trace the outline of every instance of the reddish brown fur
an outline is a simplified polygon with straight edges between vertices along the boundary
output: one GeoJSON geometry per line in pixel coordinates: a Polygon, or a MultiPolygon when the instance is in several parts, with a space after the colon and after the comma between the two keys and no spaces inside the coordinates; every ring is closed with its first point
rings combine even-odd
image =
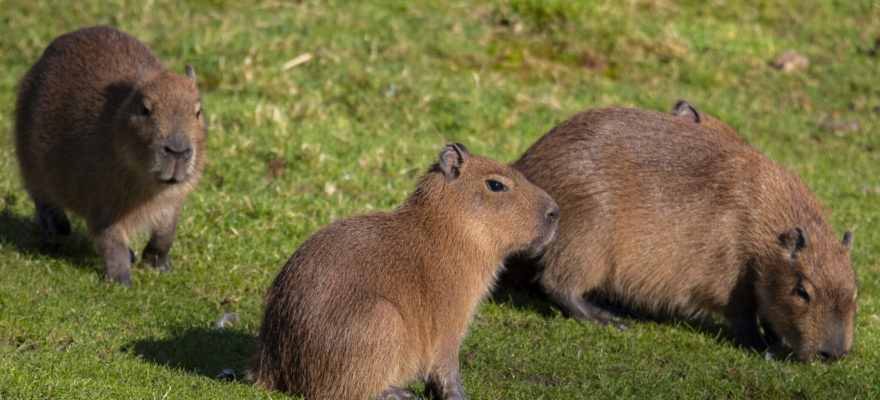
{"type": "Polygon", "coordinates": [[[581,298],[586,291],[602,294],[616,301],[661,313],[674,312],[687,316],[716,312],[727,317],[741,346],[762,350],[768,347],[758,328],[756,318],[790,345],[799,361],[815,356],[830,359],[841,357],[850,350],[853,338],[856,284],[848,253],[853,237],[848,231],[842,245],[825,218],[822,206],[800,179],[735,136],[659,112],[633,109],[598,109],[578,113],[543,136],[513,165],[545,190],[560,204],[560,224],[557,238],[547,248],[540,261],[544,267],[538,280],[547,293],[569,314],[581,319],[606,321],[600,309],[581,298]]]}
{"type": "Polygon", "coordinates": [[[71,229],[64,209],[83,217],[102,257],[106,276],[130,285],[129,236],[146,226],[152,234],[143,259],[162,271],[172,267],[168,252],[171,246],[181,205],[199,181],[205,162],[205,123],[193,69],[187,65],[187,76],[174,75],[165,70],[152,52],[134,37],[111,27],[90,27],[60,36],[49,45],[40,59],[23,78],[18,93],[16,112],[16,151],[25,188],[35,202],[39,225],[51,235],[67,235],[71,229]]]}
{"type": "Polygon", "coordinates": [[[477,304],[485,296],[506,255],[527,248],[537,248],[547,243],[555,232],[557,206],[549,196],[510,167],[481,156],[471,154],[461,145],[448,145],[440,155],[440,160],[421,180],[417,189],[403,204],[390,212],[377,212],[337,221],[317,231],[298,248],[269,288],[251,378],[261,387],[305,395],[309,399],[361,399],[373,397],[413,396],[399,387],[416,376],[426,380],[428,393],[440,398],[463,398],[458,367],[459,345],[477,304]],[[496,193],[487,187],[488,179],[503,183],[509,189],[496,193]]]}

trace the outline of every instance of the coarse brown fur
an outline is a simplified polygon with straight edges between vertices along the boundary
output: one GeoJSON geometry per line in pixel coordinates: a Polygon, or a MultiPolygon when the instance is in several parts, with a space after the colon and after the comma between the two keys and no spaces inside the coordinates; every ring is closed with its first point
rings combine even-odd
{"type": "Polygon", "coordinates": [[[735,136],[667,114],[645,110],[610,108],[579,112],[544,135],[513,164],[530,180],[545,189],[560,205],[560,223],[557,238],[547,247],[541,259],[540,286],[565,312],[574,317],[608,322],[601,309],[581,296],[586,292],[597,293],[614,301],[663,314],[670,312],[687,317],[716,312],[727,317],[739,345],[761,351],[768,347],[756,320],[791,346],[797,359],[803,361],[815,356],[825,359],[841,358],[851,349],[857,288],[849,257],[852,234],[847,232],[841,245],[826,219],[821,205],[802,180],[735,136]]]}
{"type": "Polygon", "coordinates": [[[134,37],[111,27],[90,27],[57,37],[21,81],[16,108],[16,152],[24,185],[35,204],[39,226],[51,236],[70,234],[70,225],[65,209],[84,218],[102,259],[106,277],[130,285],[130,268],[133,256],[128,246],[129,238],[140,229],[147,228],[152,235],[143,253],[144,260],[162,272],[173,267],[168,252],[172,244],[182,203],[198,182],[205,164],[206,128],[193,68],[187,65],[185,77],[165,70],[152,52],[134,37]]]}
{"type": "Polygon", "coordinates": [[[437,164],[421,180],[416,190],[406,201],[391,212],[376,212],[332,222],[311,236],[295,252],[269,288],[251,376],[257,386],[299,394],[314,399],[412,398],[412,394],[400,388],[408,380],[419,377],[426,381],[426,393],[440,399],[464,399],[457,359],[461,340],[478,302],[486,295],[506,255],[528,248],[540,248],[553,237],[558,207],[548,195],[508,166],[469,152],[459,143],[444,147],[437,164]],[[491,190],[491,181],[503,186],[503,190],[491,190]]]}

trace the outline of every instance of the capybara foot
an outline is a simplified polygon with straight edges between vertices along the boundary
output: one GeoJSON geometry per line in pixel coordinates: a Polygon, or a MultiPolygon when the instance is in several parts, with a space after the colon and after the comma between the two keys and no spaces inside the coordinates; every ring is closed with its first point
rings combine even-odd
{"type": "Polygon", "coordinates": [[[416,395],[409,391],[401,388],[394,387],[390,387],[374,397],[377,400],[413,400],[417,398],[416,395]]]}
{"type": "Polygon", "coordinates": [[[71,226],[66,214],[62,209],[52,204],[37,200],[35,203],[38,222],[41,229],[53,238],[60,236],[68,236],[71,232],[71,226]]]}
{"type": "Polygon", "coordinates": [[[629,328],[622,323],[618,317],[609,312],[592,302],[588,301],[579,295],[573,295],[550,291],[547,291],[548,297],[565,313],[571,317],[581,321],[590,321],[604,325],[611,326],[619,330],[625,330],[629,328]]]}
{"type": "Polygon", "coordinates": [[[142,262],[162,273],[168,272],[174,269],[170,256],[166,253],[162,254],[148,247],[143,251],[142,258],[142,262]]]}

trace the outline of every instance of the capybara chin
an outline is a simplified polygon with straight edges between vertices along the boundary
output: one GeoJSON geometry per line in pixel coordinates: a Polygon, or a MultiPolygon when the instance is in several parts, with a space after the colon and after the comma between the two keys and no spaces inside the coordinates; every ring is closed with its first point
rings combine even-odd
{"type": "Polygon", "coordinates": [[[581,295],[589,292],[621,304],[662,314],[671,313],[686,317],[717,312],[727,318],[739,345],[760,351],[768,347],[757,321],[791,347],[795,358],[803,362],[816,357],[830,361],[845,356],[852,346],[857,288],[848,253],[854,237],[847,231],[841,243],[825,217],[821,204],[799,178],[735,136],[671,115],[646,110],[613,108],[584,111],[559,124],[530,147],[513,166],[554,198],[560,206],[560,224],[556,239],[548,245],[538,262],[543,267],[537,281],[562,310],[575,318],[608,322],[602,310],[581,295]]]}
{"type": "Polygon", "coordinates": [[[416,190],[405,202],[390,212],[376,212],[332,222],[308,238],[294,253],[269,288],[265,299],[265,309],[250,377],[259,387],[302,395],[309,399],[416,398],[400,386],[418,377],[426,381],[426,394],[440,399],[466,399],[461,384],[458,361],[460,343],[478,302],[485,296],[507,254],[545,245],[555,235],[557,206],[547,194],[508,166],[470,152],[460,144],[445,145],[436,164],[423,176],[416,190]]]}
{"type": "Polygon", "coordinates": [[[71,32],[55,39],[21,81],[16,108],[16,152],[24,185],[35,204],[39,226],[51,236],[70,234],[70,225],[65,210],[82,216],[102,258],[105,276],[130,286],[130,270],[133,254],[128,246],[130,236],[142,229],[148,230],[152,236],[143,252],[143,260],[161,271],[172,269],[172,263],[168,253],[173,241],[179,212],[187,194],[192,191],[200,179],[205,162],[206,127],[193,67],[186,66],[186,76],[172,74],[164,69],[154,54],[136,38],[112,27],[90,27],[71,32]]]}

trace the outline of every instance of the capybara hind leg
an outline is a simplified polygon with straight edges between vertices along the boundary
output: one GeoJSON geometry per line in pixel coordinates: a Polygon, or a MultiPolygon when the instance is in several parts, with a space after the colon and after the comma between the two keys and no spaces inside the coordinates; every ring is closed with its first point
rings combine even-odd
{"type": "Polygon", "coordinates": [[[104,272],[107,279],[111,279],[116,282],[129,286],[131,285],[130,277],[131,261],[131,256],[124,232],[119,227],[114,225],[104,229],[95,235],[95,244],[102,258],[104,272]]]}
{"type": "Polygon", "coordinates": [[[373,397],[376,400],[413,400],[417,398],[416,395],[409,391],[401,388],[395,387],[390,387],[377,395],[373,397]]]}
{"type": "Polygon", "coordinates": [[[68,218],[64,210],[56,205],[41,199],[34,199],[38,223],[41,229],[52,237],[63,236],[69,235],[71,231],[71,226],[68,218]]]}
{"type": "Polygon", "coordinates": [[[587,300],[580,295],[562,293],[550,290],[546,290],[548,297],[566,314],[580,321],[584,321],[588,320],[605,325],[609,325],[621,330],[627,329],[626,325],[619,322],[617,317],[591,301],[587,300]]]}
{"type": "Polygon", "coordinates": [[[167,272],[173,269],[172,261],[168,253],[173,243],[175,233],[177,224],[177,211],[174,214],[167,217],[157,223],[154,227],[149,241],[142,254],[142,260],[150,266],[161,272],[167,272]]]}

